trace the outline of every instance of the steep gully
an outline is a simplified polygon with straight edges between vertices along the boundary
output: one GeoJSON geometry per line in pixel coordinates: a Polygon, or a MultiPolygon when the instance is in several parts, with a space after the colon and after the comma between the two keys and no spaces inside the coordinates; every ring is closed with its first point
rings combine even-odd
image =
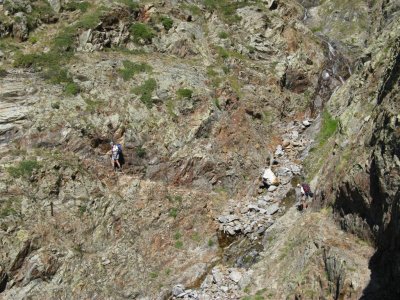
{"type": "MultiPolygon", "coordinates": [[[[264,192],[263,190],[254,191],[254,187],[249,187],[248,197],[231,202],[225,213],[215,220],[219,223],[218,239],[220,250],[220,258],[210,265],[206,273],[202,274],[192,285],[185,287],[179,284],[174,287],[167,299],[212,299],[220,297],[225,298],[238,299],[244,295],[239,292],[248,282],[252,265],[258,262],[264,249],[265,241],[269,234],[269,228],[288,211],[295,225],[302,216],[300,213],[296,214],[294,204],[296,202],[295,187],[298,183],[304,180],[302,161],[306,158],[320,125],[320,120],[318,116],[315,120],[307,120],[284,124],[277,130],[282,137],[282,145],[278,146],[270,163],[275,164],[280,168],[274,168],[281,182],[277,188],[273,187],[264,192]],[[311,127],[309,121],[313,122],[311,127]]],[[[312,115],[316,116],[323,110],[324,106],[331,96],[352,74],[351,62],[334,45],[326,36],[319,33],[318,37],[325,48],[326,61],[312,98],[311,111],[312,115]]],[[[335,299],[339,298],[340,286],[338,282],[335,299]]],[[[307,21],[307,9],[305,8],[303,22],[307,21]]]]}

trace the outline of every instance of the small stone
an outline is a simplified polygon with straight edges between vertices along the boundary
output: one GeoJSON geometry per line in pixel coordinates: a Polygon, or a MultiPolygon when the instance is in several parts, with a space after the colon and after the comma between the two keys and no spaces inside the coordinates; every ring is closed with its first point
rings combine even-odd
{"type": "Polygon", "coordinates": [[[222,291],[225,293],[227,293],[229,291],[229,287],[225,286],[221,286],[220,289],[222,291]]]}
{"type": "Polygon", "coordinates": [[[179,284],[177,285],[176,285],[172,288],[172,292],[173,296],[177,297],[183,293],[184,293],[185,287],[183,285],[179,284]]]}
{"type": "Polygon", "coordinates": [[[223,277],[221,273],[218,269],[214,268],[211,273],[212,273],[213,278],[213,282],[217,284],[221,284],[223,280],[223,277]]]}
{"type": "Polygon", "coordinates": [[[279,209],[279,205],[278,204],[274,204],[270,206],[267,209],[267,213],[268,215],[272,215],[276,213],[279,209]]]}
{"type": "Polygon", "coordinates": [[[256,232],[257,234],[261,234],[265,232],[266,228],[263,226],[261,226],[261,228],[260,226],[256,232]]]}
{"type": "Polygon", "coordinates": [[[249,207],[248,208],[251,212],[251,210],[255,211],[259,211],[260,209],[258,206],[251,204],[247,206],[249,207]]]}
{"type": "Polygon", "coordinates": [[[277,188],[277,186],[271,185],[268,189],[269,192],[272,192],[276,190],[277,188]]]}
{"type": "Polygon", "coordinates": [[[228,220],[226,216],[220,216],[219,218],[218,216],[218,221],[221,223],[227,223],[228,220]]]}
{"type": "Polygon", "coordinates": [[[242,275],[239,271],[235,270],[233,271],[229,274],[229,278],[236,283],[238,283],[242,277],[242,275]]]}
{"type": "Polygon", "coordinates": [[[233,235],[235,235],[235,231],[233,227],[231,226],[226,226],[225,229],[226,232],[228,232],[228,234],[233,235]]]}
{"type": "Polygon", "coordinates": [[[284,152],[281,145],[278,145],[275,152],[275,156],[278,156],[279,157],[284,155],[284,152]]]}
{"type": "Polygon", "coordinates": [[[309,127],[311,124],[308,120],[304,120],[302,123],[305,127],[309,127]]]}
{"type": "Polygon", "coordinates": [[[290,145],[290,141],[286,139],[284,141],[283,139],[282,146],[282,147],[286,148],[287,147],[290,145]]]}
{"type": "Polygon", "coordinates": [[[322,73],[322,76],[323,80],[328,80],[330,77],[330,75],[328,71],[326,70],[325,69],[322,73]]]}
{"type": "Polygon", "coordinates": [[[249,211],[248,207],[243,207],[240,211],[241,214],[245,214],[249,211]]]}

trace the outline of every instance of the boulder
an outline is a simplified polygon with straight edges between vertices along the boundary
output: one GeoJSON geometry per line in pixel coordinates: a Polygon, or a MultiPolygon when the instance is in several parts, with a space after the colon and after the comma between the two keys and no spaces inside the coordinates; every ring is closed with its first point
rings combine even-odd
{"type": "Polygon", "coordinates": [[[262,176],[264,180],[265,180],[267,184],[271,186],[272,185],[279,185],[279,181],[275,174],[274,175],[273,171],[269,168],[265,170],[262,176]]]}
{"type": "Polygon", "coordinates": [[[12,31],[13,36],[21,41],[25,41],[28,39],[29,33],[28,25],[26,16],[25,15],[23,12],[17,12],[19,13],[15,14],[15,22],[13,25],[13,33],[12,31]]]}

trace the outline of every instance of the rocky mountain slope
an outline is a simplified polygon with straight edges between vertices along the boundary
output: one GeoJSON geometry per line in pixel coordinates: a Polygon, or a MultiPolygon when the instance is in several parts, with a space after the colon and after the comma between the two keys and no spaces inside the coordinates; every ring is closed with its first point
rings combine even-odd
{"type": "Polygon", "coordinates": [[[6,299],[396,299],[399,295],[398,225],[400,157],[399,143],[400,5],[396,0],[352,1],[331,0],[319,1],[272,0],[266,1],[111,1],[5,0],[0,5],[0,230],[0,297],[6,299]],[[315,196],[310,209],[299,213],[294,205],[296,183],[310,180],[315,196]],[[126,162],[122,173],[113,173],[108,153],[110,140],[122,143],[126,162]],[[259,176],[266,166],[270,166],[280,182],[265,189],[260,188],[259,176]]]}

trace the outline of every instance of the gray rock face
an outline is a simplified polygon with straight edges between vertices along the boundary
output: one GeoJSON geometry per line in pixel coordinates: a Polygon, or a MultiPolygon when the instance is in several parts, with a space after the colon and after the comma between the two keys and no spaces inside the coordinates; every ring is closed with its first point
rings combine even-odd
{"type": "Polygon", "coordinates": [[[59,0],[47,0],[50,5],[54,11],[58,13],[60,11],[61,7],[61,1],[59,0]]]}

